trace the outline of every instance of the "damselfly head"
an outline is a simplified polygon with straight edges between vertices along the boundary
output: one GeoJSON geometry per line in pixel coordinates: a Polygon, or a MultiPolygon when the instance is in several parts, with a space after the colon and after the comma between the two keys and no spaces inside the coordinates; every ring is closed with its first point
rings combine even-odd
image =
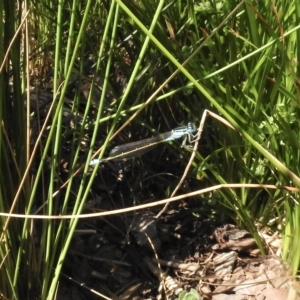
{"type": "Polygon", "coordinates": [[[195,124],[196,123],[190,122],[189,122],[187,126],[187,131],[191,133],[196,132],[197,128],[195,124]]]}

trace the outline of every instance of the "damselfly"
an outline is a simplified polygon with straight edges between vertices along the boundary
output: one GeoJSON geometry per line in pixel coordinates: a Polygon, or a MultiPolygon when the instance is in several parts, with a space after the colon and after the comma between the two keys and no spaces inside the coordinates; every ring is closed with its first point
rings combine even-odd
{"type": "Polygon", "coordinates": [[[153,137],[117,146],[112,149],[110,153],[109,157],[101,159],[92,159],[89,165],[93,166],[102,162],[113,160],[124,160],[138,156],[139,156],[150,150],[159,143],[171,141],[185,137],[182,144],[185,146],[187,138],[190,144],[198,140],[197,134],[193,134],[197,131],[195,124],[190,121],[187,126],[181,126],[176,128],[171,131],[164,133],[158,135],[153,137]]]}

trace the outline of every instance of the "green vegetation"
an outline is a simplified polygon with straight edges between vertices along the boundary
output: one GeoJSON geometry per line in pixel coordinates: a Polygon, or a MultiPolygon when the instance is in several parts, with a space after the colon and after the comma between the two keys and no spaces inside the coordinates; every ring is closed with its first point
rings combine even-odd
{"type": "Polygon", "coordinates": [[[199,300],[203,299],[195,289],[191,289],[190,292],[188,292],[184,291],[180,293],[178,300],[199,300]]]}
{"type": "MultiPolygon", "coordinates": [[[[0,90],[1,148],[0,211],[18,214],[38,214],[46,217],[42,220],[1,217],[0,272],[0,292],[7,299],[31,299],[35,293],[42,299],[54,299],[63,263],[78,220],[46,220],[49,215],[81,215],[97,174],[98,166],[91,171],[87,163],[101,145],[100,157],[108,155],[106,149],[112,139],[117,144],[123,143],[122,130],[132,133],[134,139],[144,138],[154,132],[164,132],[190,121],[200,122],[203,111],[207,109],[227,120],[236,130],[209,116],[206,120],[199,149],[188,174],[194,191],[215,185],[230,183],[252,183],[300,187],[299,171],[300,147],[300,64],[300,7],[296,1],[278,2],[264,1],[120,1],[72,1],[32,0],[19,6],[13,1],[0,1],[0,11],[3,21],[0,27],[0,90]]],[[[250,231],[262,246],[256,227],[280,228],[283,238],[282,256],[296,273],[299,267],[300,210],[298,193],[281,189],[221,189],[209,195],[200,195],[195,198],[201,207],[213,216],[224,219],[229,217],[242,227],[250,231]]],[[[174,143],[163,154],[154,151],[150,158],[145,155],[142,168],[154,177],[159,199],[170,196],[179,179],[188,160],[189,152],[174,143]],[[177,173],[162,183],[160,176],[156,176],[153,161],[159,163],[164,172],[177,173]]],[[[180,194],[193,191],[181,189],[180,194]]]]}

